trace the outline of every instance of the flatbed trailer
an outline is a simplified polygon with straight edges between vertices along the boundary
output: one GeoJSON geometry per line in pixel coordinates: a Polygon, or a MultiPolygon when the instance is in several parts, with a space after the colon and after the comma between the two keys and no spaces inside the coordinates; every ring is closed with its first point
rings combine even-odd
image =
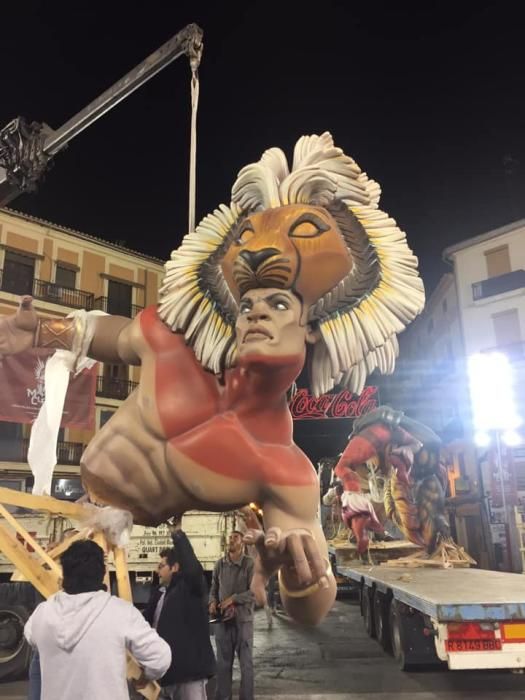
{"type": "Polygon", "coordinates": [[[407,568],[385,564],[373,566],[354,563],[340,566],[336,564],[337,573],[351,580],[359,590],[361,611],[368,635],[377,639],[385,651],[392,651],[402,671],[415,666],[445,662],[450,670],[469,669],[525,669],[525,575],[468,568],[407,568]]]}

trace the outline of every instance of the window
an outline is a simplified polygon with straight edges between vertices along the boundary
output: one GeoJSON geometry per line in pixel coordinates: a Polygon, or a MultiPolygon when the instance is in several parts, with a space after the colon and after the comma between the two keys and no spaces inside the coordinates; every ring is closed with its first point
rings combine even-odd
{"type": "Polygon", "coordinates": [[[99,425],[99,429],[103,427],[112,416],[115,412],[116,411],[110,410],[101,410],[100,413],[99,425]]]}
{"type": "Polygon", "coordinates": [[[111,314],[131,317],[132,293],[132,287],[130,284],[109,280],[108,283],[108,299],[107,312],[111,314]]]}
{"type": "Polygon", "coordinates": [[[128,366],[121,364],[111,364],[105,363],[103,373],[103,395],[112,398],[123,400],[127,397],[129,392],[128,373],[128,366]]]}
{"type": "Polygon", "coordinates": [[[496,277],[511,272],[511,266],[510,262],[509,249],[507,245],[505,245],[489,250],[485,251],[484,256],[485,254],[487,269],[487,274],[489,278],[496,277]]]}
{"type": "Polygon", "coordinates": [[[56,267],[55,280],[56,285],[70,289],[74,289],[76,285],[76,274],[75,270],[57,263],[56,267]]]}
{"type": "Polygon", "coordinates": [[[4,266],[2,280],[2,290],[21,295],[28,294],[32,294],[33,290],[34,272],[34,258],[26,255],[7,250],[5,254],[4,266]]]}
{"type": "Polygon", "coordinates": [[[521,333],[518,312],[516,308],[492,315],[493,324],[497,347],[515,346],[518,347],[521,343],[521,333]]]}
{"type": "Polygon", "coordinates": [[[0,421],[0,458],[7,461],[24,461],[23,432],[23,425],[19,423],[0,421]]]}

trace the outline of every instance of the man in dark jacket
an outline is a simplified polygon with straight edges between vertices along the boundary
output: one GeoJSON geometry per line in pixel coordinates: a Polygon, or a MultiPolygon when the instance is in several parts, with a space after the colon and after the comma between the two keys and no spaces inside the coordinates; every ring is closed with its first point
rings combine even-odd
{"type": "Polygon", "coordinates": [[[158,569],[160,588],[152,595],[144,616],[170,646],[172,651],[172,664],[160,682],[162,690],[158,700],[206,700],[206,684],[208,679],[215,674],[215,659],[210,641],[208,616],[206,608],[206,584],[202,568],[185,533],[181,530],[180,525],[170,526],[174,548],[161,551],[158,569]]]}

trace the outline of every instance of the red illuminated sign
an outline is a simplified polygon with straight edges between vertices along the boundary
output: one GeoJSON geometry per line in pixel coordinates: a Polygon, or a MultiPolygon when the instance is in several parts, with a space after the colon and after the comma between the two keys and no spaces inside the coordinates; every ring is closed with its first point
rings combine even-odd
{"type": "Polygon", "coordinates": [[[378,387],[372,386],[366,386],[360,395],[356,395],[349,391],[345,390],[335,393],[324,394],[317,398],[311,395],[307,389],[299,389],[289,403],[293,420],[357,418],[377,408],[379,403],[378,387]]]}

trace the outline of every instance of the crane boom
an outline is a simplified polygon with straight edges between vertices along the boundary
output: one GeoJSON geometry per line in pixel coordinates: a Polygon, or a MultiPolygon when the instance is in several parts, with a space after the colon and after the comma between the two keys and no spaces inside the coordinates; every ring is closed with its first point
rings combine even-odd
{"type": "Polygon", "coordinates": [[[172,62],[183,54],[188,55],[193,69],[199,66],[202,50],[203,31],[195,24],[189,24],[79,112],[55,130],[44,124],[34,122],[30,123],[21,116],[13,120],[0,130],[0,206],[5,206],[21,193],[34,191],[38,181],[48,167],[50,160],[76,136],[172,62]]]}

